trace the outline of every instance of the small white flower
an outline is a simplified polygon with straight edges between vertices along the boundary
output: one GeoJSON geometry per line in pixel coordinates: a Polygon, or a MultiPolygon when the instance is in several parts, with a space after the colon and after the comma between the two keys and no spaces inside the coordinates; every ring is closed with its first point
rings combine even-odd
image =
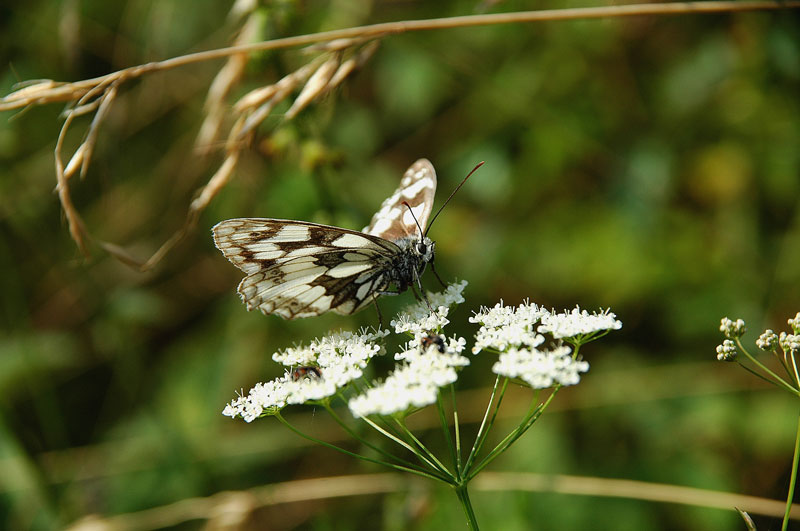
{"type": "Polygon", "coordinates": [[[260,383],[252,388],[247,396],[240,396],[223,409],[223,415],[234,417],[240,416],[249,423],[264,413],[279,411],[288,404],[300,404],[316,400],[321,400],[332,395],[355,379],[360,378],[370,359],[384,352],[383,346],[374,342],[389,334],[388,330],[370,331],[362,330],[357,333],[343,331],[313,340],[308,346],[293,347],[274,354],[272,359],[289,367],[306,366],[315,366],[321,375],[317,378],[292,378],[291,371],[287,371],[282,377],[265,383],[260,383]]]}
{"type": "Polygon", "coordinates": [[[293,347],[273,355],[272,359],[289,367],[312,365],[319,367],[326,381],[340,387],[345,385],[352,380],[361,376],[370,359],[385,352],[383,346],[375,342],[390,334],[388,330],[369,331],[363,329],[357,333],[343,331],[313,340],[307,347],[293,347]]]}
{"type": "Polygon", "coordinates": [[[603,311],[590,313],[576,306],[572,311],[559,313],[549,313],[543,316],[538,331],[542,333],[548,333],[557,339],[564,339],[569,338],[586,340],[589,335],[610,330],[617,330],[622,327],[622,323],[616,319],[616,315],[608,309],[603,311]]]}
{"type": "Polygon", "coordinates": [[[787,322],[791,327],[795,334],[800,334],[800,313],[799,311],[793,319],[789,318],[787,322]]]}
{"type": "Polygon", "coordinates": [[[716,347],[717,357],[718,361],[726,361],[730,362],[735,360],[738,354],[735,343],[729,339],[725,339],[722,344],[716,347]]]}
{"type": "Polygon", "coordinates": [[[355,417],[363,417],[374,414],[389,415],[406,411],[412,408],[421,408],[433,403],[437,400],[438,388],[455,382],[458,376],[456,368],[469,365],[469,359],[458,354],[442,353],[432,347],[422,354],[420,345],[404,352],[404,359],[409,361],[397,369],[381,383],[369,389],[365,393],[350,400],[348,406],[355,417]]]}
{"type": "Polygon", "coordinates": [[[742,336],[746,331],[745,323],[741,318],[734,321],[726,317],[721,319],[720,330],[728,339],[734,339],[742,336]]]}
{"type": "Polygon", "coordinates": [[[250,391],[247,396],[239,396],[225,407],[222,414],[234,418],[238,416],[244,419],[248,423],[259,417],[264,413],[268,414],[279,410],[285,406],[287,402],[288,390],[286,386],[288,375],[283,377],[269,382],[256,384],[250,391]]]}
{"type": "Polygon", "coordinates": [[[571,358],[571,348],[563,345],[548,351],[542,351],[535,348],[513,348],[501,354],[492,369],[493,373],[511,378],[520,378],[535,389],[542,389],[550,387],[556,384],[567,385],[575,385],[580,381],[580,374],[589,370],[588,362],[571,358]]]}
{"type": "Polygon", "coordinates": [[[403,333],[408,332],[415,335],[425,333],[429,331],[439,331],[450,322],[447,318],[450,307],[465,302],[462,293],[467,284],[466,280],[448,285],[444,291],[436,293],[428,292],[427,297],[430,307],[423,301],[408,307],[390,322],[396,333],[403,333]],[[430,308],[435,310],[431,313],[430,308]]]}
{"type": "Polygon", "coordinates": [[[779,339],[777,334],[771,329],[767,329],[762,333],[756,341],[757,347],[765,351],[772,351],[776,349],[779,343],[779,339]]]}
{"type": "Polygon", "coordinates": [[[783,351],[787,354],[796,355],[800,350],[800,334],[786,334],[785,332],[781,332],[779,339],[779,343],[783,351]]]}
{"type": "Polygon", "coordinates": [[[425,356],[431,348],[438,353],[440,353],[438,345],[432,338],[438,338],[441,342],[445,353],[452,354],[461,354],[465,348],[466,340],[462,337],[453,337],[448,339],[444,335],[438,334],[419,334],[405,344],[404,349],[394,355],[394,359],[398,361],[411,361],[420,356],[425,356]],[[427,338],[430,345],[423,344],[427,338]]]}
{"type": "Polygon", "coordinates": [[[473,353],[476,354],[485,349],[494,349],[502,352],[513,346],[535,348],[544,342],[545,338],[534,330],[534,327],[548,312],[535,304],[525,303],[517,307],[504,306],[502,301],[490,309],[482,308],[468,321],[483,324],[477,333],[473,353]]]}

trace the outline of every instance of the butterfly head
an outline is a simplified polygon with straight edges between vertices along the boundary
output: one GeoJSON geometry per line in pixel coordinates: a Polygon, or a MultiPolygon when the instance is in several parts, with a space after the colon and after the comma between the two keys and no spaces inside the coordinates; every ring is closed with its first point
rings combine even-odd
{"type": "Polygon", "coordinates": [[[435,244],[430,238],[422,236],[418,241],[414,243],[413,248],[413,252],[419,256],[424,263],[432,262],[434,258],[434,250],[435,244]]]}

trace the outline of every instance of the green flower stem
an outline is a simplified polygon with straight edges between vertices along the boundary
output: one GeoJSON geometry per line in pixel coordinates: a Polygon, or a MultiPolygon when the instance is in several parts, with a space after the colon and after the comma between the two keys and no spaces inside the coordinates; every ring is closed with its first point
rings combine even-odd
{"type": "Polygon", "coordinates": [[[414,442],[418,449],[425,453],[429,459],[435,463],[435,468],[441,472],[453,478],[455,477],[428,448],[409,430],[402,419],[395,419],[398,425],[405,434],[414,442]]]}
{"type": "Polygon", "coordinates": [[[798,415],[798,422],[792,467],[791,477],[787,497],[787,504],[783,521],[781,531],[787,531],[788,526],[796,482],[797,477],[798,463],[800,456],[800,415],[798,415]]]}
{"type": "Polygon", "coordinates": [[[440,477],[424,471],[402,466],[354,453],[337,446],[315,438],[300,431],[290,423],[277,412],[273,415],[289,429],[303,438],[326,447],[337,451],[346,455],[398,470],[407,472],[431,479],[441,481],[450,484],[450,482],[444,480],[440,477]]]}
{"type": "Polygon", "coordinates": [[[394,455],[371,443],[359,435],[347,425],[328,403],[324,403],[323,406],[338,424],[351,436],[366,446],[372,449],[385,457],[392,459],[410,468],[417,468],[416,465],[398,456],[394,455]]]}
{"type": "MultiPolygon", "coordinates": [[[[742,344],[739,338],[736,338],[736,342],[738,346],[743,353],[749,360],[774,379],[773,382],[791,393],[800,396],[800,392],[768,368],[757,360],[754,356],[752,356],[742,344]]],[[[752,374],[758,374],[751,370],[752,374]]],[[[746,367],[740,363],[741,367],[746,367]]]]}
{"type": "Polygon", "coordinates": [[[759,373],[747,366],[738,361],[737,362],[740,367],[755,376],[786,391],[797,396],[800,396],[800,391],[799,391],[781,379],[773,380],[759,373]]]}
{"type": "Polygon", "coordinates": [[[559,384],[554,389],[544,404],[536,405],[536,399],[533,400],[531,406],[518,427],[510,433],[485,457],[476,465],[466,478],[467,481],[471,480],[476,475],[492,461],[509,447],[529,429],[541,415],[555,396],[562,386],[559,384]]]}
{"type": "Polygon", "coordinates": [[[456,448],[453,443],[450,433],[442,398],[441,389],[437,394],[437,410],[439,414],[440,423],[443,431],[446,442],[446,444],[450,451],[455,472],[456,480],[460,479],[460,472],[459,461],[456,448]]]}
{"type": "Polygon", "coordinates": [[[497,393],[500,378],[499,374],[496,378],[488,404],[474,443],[463,469],[464,475],[468,474],[470,469],[482,447],[496,417],[506,389],[508,384],[508,378],[504,378],[504,383],[493,414],[491,420],[487,427],[487,420],[497,393]]]}
{"type": "Polygon", "coordinates": [[[478,531],[479,527],[477,521],[469,496],[466,483],[464,483],[453,487],[465,513],[467,520],[469,529],[473,531],[478,531]]]}
{"type": "Polygon", "coordinates": [[[795,389],[799,384],[800,386],[800,375],[798,375],[798,370],[796,360],[794,355],[791,356],[791,357],[793,373],[792,374],[794,378],[794,385],[795,389]]]}
{"type": "Polygon", "coordinates": [[[462,467],[462,455],[460,431],[460,425],[458,417],[457,403],[456,398],[455,388],[453,384],[450,384],[451,397],[452,401],[456,449],[456,468],[458,477],[461,477],[462,467]]]}
{"type": "Polygon", "coordinates": [[[436,465],[428,459],[415,448],[406,442],[390,433],[378,425],[370,419],[364,416],[362,419],[363,420],[374,429],[388,438],[406,449],[417,457],[420,461],[431,469],[437,472],[436,476],[439,480],[449,484],[451,483],[451,474],[447,471],[438,469],[436,465]]]}

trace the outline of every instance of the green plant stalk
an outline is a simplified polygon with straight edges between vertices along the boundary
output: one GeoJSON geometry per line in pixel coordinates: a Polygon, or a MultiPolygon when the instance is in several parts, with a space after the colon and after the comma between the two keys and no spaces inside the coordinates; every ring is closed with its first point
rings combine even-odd
{"type": "Polygon", "coordinates": [[[429,459],[435,463],[437,469],[444,474],[454,477],[444,464],[412,433],[401,419],[395,419],[402,431],[414,442],[417,447],[427,455],[429,459]]]}
{"type": "Polygon", "coordinates": [[[466,463],[463,468],[463,472],[465,476],[469,474],[469,472],[489,433],[498,413],[501,404],[508,384],[508,378],[505,379],[491,419],[487,426],[486,422],[492,407],[500,380],[500,376],[498,375],[495,382],[482,422],[469,455],[466,463]]]}
{"type": "Polygon", "coordinates": [[[408,472],[417,475],[449,484],[451,483],[436,475],[424,471],[406,467],[392,463],[354,453],[337,446],[315,438],[302,432],[290,423],[277,412],[273,415],[289,429],[298,435],[308,440],[339,452],[349,456],[398,470],[408,472]]]}
{"type": "Polygon", "coordinates": [[[398,456],[394,455],[371,443],[359,435],[353,430],[339,417],[328,403],[324,403],[323,406],[338,424],[351,436],[363,444],[389,459],[393,459],[399,463],[410,468],[419,469],[416,465],[398,456]]]}
{"type": "MultiPolygon", "coordinates": [[[[737,345],[743,353],[749,360],[774,379],[774,383],[795,395],[800,397],[800,392],[760,362],[753,356],[752,356],[742,344],[739,338],[736,338],[737,345]]],[[[754,374],[758,374],[753,371],[749,371],[754,374]]],[[[740,364],[741,366],[746,368],[744,365],[740,364]]]]}
{"type": "Polygon", "coordinates": [[[475,467],[466,478],[467,481],[471,480],[476,475],[492,461],[509,447],[526,432],[541,415],[546,408],[553,399],[562,386],[558,384],[543,405],[535,406],[536,400],[534,399],[529,410],[518,427],[510,433],[484,458],[475,467]]]}
{"type": "Polygon", "coordinates": [[[423,455],[414,447],[385,430],[368,418],[364,416],[363,420],[374,429],[396,443],[400,445],[416,456],[420,461],[439,474],[440,480],[449,484],[451,475],[447,470],[441,470],[431,461],[423,455]]]}
{"type": "Polygon", "coordinates": [[[465,513],[467,520],[469,529],[473,531],[478,531],[479,527],[477,521],[469,496],[467,489],[467,484],[463,483],[453,487],[465,513]]]}
{"type": "Polygon", "coordinates": [[[462,467],[462,451],[461,446],[460,425],[458,417],[457,405],[455,389],[453,384],[450,384],[451,397],[452,401],[454,425],[455,441],[456,445],[455,449],[457,458],[456,467],[457,474],[459,478],[461,477],[462,467]]]}
{"type": "Polygon", "coordinates": [[[797,428],[791,476],[787,497],[787,503],[782,525],[781,531],[786,531],[788,527],[796,483],[798,466],[798,461],[800,458],[800,415],[798,415],[798,426],[797,428]]]}
{"type": "Polygon", "coordinates": [[[793,373],[791,375],[794,379],[794,386],[797,388],[800,384],[800,374],[798,374],[798,369],[795,357],[793,354],[791,357],[793,373]]]}
{"type": "Polygon", "coordinates": [[[460,480],[460,476],[459,461],[457,457],[457,453],[451,437],[441,394],[441,389],[437,394],[437,409],[439,416],[440,422],[446,442],[446,444],[450,451],[453,464],[455,471],[456,480],[460,480]]]}

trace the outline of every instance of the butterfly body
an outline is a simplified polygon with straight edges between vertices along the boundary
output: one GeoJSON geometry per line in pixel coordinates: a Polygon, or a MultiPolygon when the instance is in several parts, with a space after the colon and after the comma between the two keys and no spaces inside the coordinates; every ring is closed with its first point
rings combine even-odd
{"type": "Polygon", "coordinates": [[[420,159],[406,171],[397,191],[385,201],[363,232],[302,221],[260,218],[239,218],[220,222],[212,229],[216,245],[231,262],[247,274],[237,289],[249,310],[258,309],[266,314],[275,314],[287,319],[315,316],[330,311],[346,315],[359,311],[381,295],[401,293],[418,282],[428,263],[434,260],[434,243],[421,232],[431,212],[436,185],[435,171],[428,160],[420,159]]]}

